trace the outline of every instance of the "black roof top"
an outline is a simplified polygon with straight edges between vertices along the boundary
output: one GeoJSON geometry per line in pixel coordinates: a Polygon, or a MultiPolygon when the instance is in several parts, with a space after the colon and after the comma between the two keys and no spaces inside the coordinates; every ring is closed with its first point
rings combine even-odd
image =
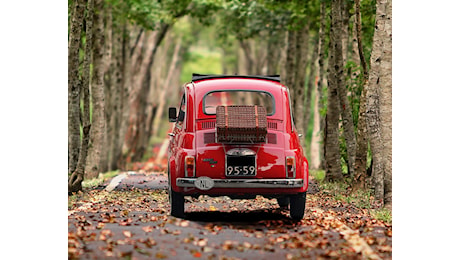
{"type": "Polygon", "coordinates": [[[192,76],[192,82],[200,80],[209,79],[228,78],[243,78],[260,79],[269,80],[273,81],[280,82],[280,75],[225,75],[205,74],[201,74],[193,73],[192,76]]]}

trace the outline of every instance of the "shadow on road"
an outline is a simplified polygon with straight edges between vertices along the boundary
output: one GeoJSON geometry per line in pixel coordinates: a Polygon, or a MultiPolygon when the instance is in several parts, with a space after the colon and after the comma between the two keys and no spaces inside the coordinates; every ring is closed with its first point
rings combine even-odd
{"type": "Polygon", "coordinates": [[[234,211],[228,212],[210,211],[206,211],[190,212],[185,214],[185,219],[192,221],[203,222],[224,222],[233,223],[248,224],[252,223],[254,224],[259,223],[262,221],[271,221],[276,220],[284,222],[294,222],[285,214],[284,214],[279,210],[257,210],[253,211],[234,211]]]}

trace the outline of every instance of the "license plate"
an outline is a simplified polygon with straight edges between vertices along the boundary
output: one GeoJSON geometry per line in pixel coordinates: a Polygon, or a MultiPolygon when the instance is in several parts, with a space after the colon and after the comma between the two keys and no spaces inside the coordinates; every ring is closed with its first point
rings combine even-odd
{"type": "Polygon", "coordinates": [[[256,174],[255,156],[227,156],[226,176],[255,176],[256,174]]]}

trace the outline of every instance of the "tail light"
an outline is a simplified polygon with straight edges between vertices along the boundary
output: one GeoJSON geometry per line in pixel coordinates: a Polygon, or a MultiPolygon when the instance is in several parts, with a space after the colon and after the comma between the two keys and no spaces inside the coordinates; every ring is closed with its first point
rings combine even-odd
{"type": "Polygon", "coordinates": [[[194,177],[195,175],[195,157],[193,156],[186,156],[185,159],[185,177],[194,177]]]}
{"type": "Polygon", "coordinates": [[[295,157],[291,156],[287,156],[289,157],[286,157],[286,178],[295,178],[296,172],[296,170],[295,157]]]}

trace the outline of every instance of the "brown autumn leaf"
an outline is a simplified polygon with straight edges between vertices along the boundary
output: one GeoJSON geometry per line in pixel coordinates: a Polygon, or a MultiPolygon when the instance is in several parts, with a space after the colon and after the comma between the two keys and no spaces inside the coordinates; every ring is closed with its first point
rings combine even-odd
{"type": "Polygon", "coordinates": [[[154,228],[153,226],[146,226],[142,227],[142,230],[146,232],[151,232],[155,229],[154,228]]]}
{"type": "Polygon", "coordinates": [[[185,221],[181,221],[180,226],[183,227],[188,227],[190,222],[186,220],[185,221]]]}
{"type": "Polygon", "coordinates": [[[128,237],[129,238],[133,237],[132,236],[132,233],[130,231],[126,231],[126,230],[122,232],[124,236],[128,237]]]}
{"type": "Polygon", "coordinates": [[[156,258],[163,259],[167,258],[167,257],[164,253],[160,252],[157,252],[155,255],[156,258]]]}
{"type": "Polygon", "coordinates": [[[206,246],[204,247],[203,248],[203,252],[208,253],[213,251],[214,250],[210,247],[206,246]]]}
{"type": "Polygon", "coordinates": [[[97,229],[101,229],[104,228],[105,224],[106,223],[100,222],[99,222],[96,227],[97,229]]]}

